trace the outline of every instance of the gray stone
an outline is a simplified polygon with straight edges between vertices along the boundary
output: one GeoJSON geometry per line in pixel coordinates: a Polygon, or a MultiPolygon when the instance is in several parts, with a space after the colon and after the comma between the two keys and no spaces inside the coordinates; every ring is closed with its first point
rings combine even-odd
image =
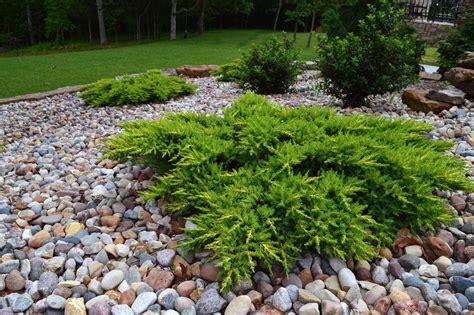
{"type": "Polygon", "coordinates": [[[424,283],[420,289],[423,296],[426,301],[436,301],[437,299],[437,294],[433,287],[430,285],[426,283],[424,283]]]}
{"type": "Polygon", "coordinates": [[[54,295],[50,295],[46,298],[46,302],[48,306],[54,309],[64,309],[66,304],[66,299],[61,296],[53,294],[54,295]]]}
{"type": "Polygon", "coordinates": [[[469,265],[463,263],[459,263],[457,262],[455,263],[454,263],[450,266],[446,268],[444,272],[447,278],[450,278],[454,276],[459,276],[464,277],[469,275],[470,269],[469,265]]]}
{"type": "Polygon", "coordinates": [[[334,257],[329,259],[329,264],[332,269],[337,273],[342,269],[345,268],[347,268],[347,266],[345,262],[339,258],[334,257]]]}
{"type": "Polygon", "coordinates": [[[455,296],[461,306],[463,310],[468,309],[469,303],[469,299],[468,301],[467,297],[462,294],[458,293],[456,293],[455,296]]]}
{"type": "Polygon", "coordinates": [[[167,267],[171,265],[176,254],[177,253],[173,250],[169,249],[163,249],[165,250],[158,251],[156,255],[157,261],[159,264],[165,267],[167,267]]]}
{"type": "Polygon", "coordinates": [[[319,306],[318,303],[309,303],[304,305],[299,309],[298,314],[301,315],[318,315],[320,314],[319,310],[319,306]]]}
{"type": "Polygon", "coordinates": [[[33,303],[33,301],[31,297],[27,294],[24,294],[12,293],[6,296],[9,304],[11,307],[13,312],[23,312],[30,308],[33,303]]]}
{"type": "Polygon", "coordinates": [[[54,290],[56,287],[58,283],[58,277],[55,273],[49,272],[45,272],[40,275],[38,282],[38,291],[45,297],[49,296],[54,290]]]}
{"type": "Polygon", "coordinates": [[[462,310],[462,308],[454,294],[453,295],[450,291],[442,289],[444,290],[438,290],[438,304],[447,310],[448,310],[449,313],[454,314],[459,314],[462,310]]]}
{"type": "Polygon", "coordinates": [[[153,292],[144,292],[137,296],[134,302],[131,307],[133,311],[134,312],[138,314],[142,313],[147,310],[149,306],[156,302],[157,298],[157,295],[153,292]]]}
{"type": "Polygon", "coordinates": [[[376,266],[372,272],[372,278],[374,282],[378,284],[383,286],[387,285],[390,281],[388,277],[387,273],[385,269],[379,266],[376,266]]]}
{"type": "Polygon", "coordinates": [[[338,274],[338,278],[340,285],[343,290],[347,290],[353,287],[358,287],[358,283],[356,278],[354,274],[350,269],[346,268],[343,268],[339,270],[338,274]]]}
{"type": "Polygon", "coordinates": [[[158,303],[166,309],[173,309],[176,300],[179,296],[175,289],[168,289],[170,288],[163,290],[158,296],[158,303]]]}
{"type": "Polygon", "coordinates": [[[286,289],[288,293],[292,302],[296,302],[298,299],[298,294],[299,288],[297,286],[293,285],[290,285],[286,287],[286,289]]]}
{"type": "Polygon", "coordinates": [[[182,313],[184,310],[192,308],[193,309],[195,308],[195,304],[190,298],[184,297],[179,297],[175,300],[174,309],[175,309],[179,312],[182,313]]]}
{"type": "Polygon", "coordinates": [[[464,293],[468,287],[474,287],[474,280],[473,280],[459,276],[454,276],[449,279],[453,288],[458,292],[464,294],[464,293]]]}
{"type": "Polygon", "coordinates": [[[467,298],[470,303],[474,302],[474,287],[471,287],[467,288],[464,294],[466,298],[467,298]]]}
{"type": "Polygon", "coordinates": [[[412,286],[417,288],[421,290],[422,286],[423,286],[424,282],[418,278],[414,276],[408,276],[410,277],[406,277],[403,281],[404,286],[407,287],[412,286]]]}
{"type": "Polygon", "coordinates": [[[279,310],[283,312],[286,312],[290,310],[292,306],[292,302],[287,290],[283,287],[278,289],[275,293],[272,298],[272,305],[279,310]]]}
{"type": "Polygon", "coordinates": [[[413,269],[417,269],[420,265],[420,261],[419,257],[413,256],[415,255],[406,254],[402,256],[401,256],[398,261],[403,268],[408,271],[412,270],[413,269]]]}
{"type": "Polygon", "coordinates": [[[118,286],[124,279],[125,275],[123,271],[119,270],[116,269],[111,271],[104,276],[101,282],[101,285],[104,290],[111,290],[118,286]]]}
{"type": "Polygon", "coordinates": [[[134,313],[130,307],[128,305],[124,304],[119,304],[121,305],[116,305],[111,308],[112,315],[134,315],[134,313]]]}
{"type": "Polygon", "coordinates": [[[212,288],[205,291],[201,296],[196,305],[196,309],[198,314],[206,314],[218,312],[225,307],[227,303],[225,299],[217,292],[217,290],[212,288]]]}

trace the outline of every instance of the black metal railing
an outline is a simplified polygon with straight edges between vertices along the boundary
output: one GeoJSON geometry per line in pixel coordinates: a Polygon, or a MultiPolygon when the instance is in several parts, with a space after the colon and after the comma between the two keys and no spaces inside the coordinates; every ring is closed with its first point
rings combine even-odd
{"type": "Polygon", "coordinates": [[[461,0],[406,0],[399,3],[404,6],[408,17],[413,19],[425,21],[430,22],[444,22],[451,23],[455,24],[458,19],[458,15],[460,11],[463,1],[461,0]]]}

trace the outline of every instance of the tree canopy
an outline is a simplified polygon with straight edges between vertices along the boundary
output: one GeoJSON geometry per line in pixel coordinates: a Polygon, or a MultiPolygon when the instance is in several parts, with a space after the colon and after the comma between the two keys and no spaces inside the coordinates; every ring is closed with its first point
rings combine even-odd
{"type": "Polygon", "coordinates": [[[184,31],[202,33],[206,28],[274,28],[274,30],[297,31],[308,31],[322,25],[332,34],[331,27],[336,29],[342,34],[351,29],[353,24],[365,13],[366,5],[375,0],[255,0],[96,0],[0,0],[0,48],[17,47],[44,42],[51,42],[59,44],[70,41],[87,41],[104,44],[125,40],[153,40],[161,36],[174,38],[184,31]]]}

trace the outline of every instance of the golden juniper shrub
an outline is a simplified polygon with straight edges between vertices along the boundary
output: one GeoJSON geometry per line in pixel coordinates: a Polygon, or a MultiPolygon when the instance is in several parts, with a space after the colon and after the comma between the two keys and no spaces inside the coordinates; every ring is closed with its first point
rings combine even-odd
{"type": "Polygon", "coordinates": [[[79,96],[88,104],[96,107],[103,106],[114,106],[132,104],[141,104],[151,102],[163,103],[174,97],[191,94],[195,92],[195,86],[178,77],[174,77],[165,75],[159,70],[150,70],[146,72],[135,76],[128,75],[119,80],[113,79],[103,79],[85,86],[79,96]]]}
{"type": "Polygon", "coordinates": [[[196,229],[188,230],[184,247],[195,250],[212,250],[212,257],[223,270],[223,288],[229,288],[235,283],[251,277],[255,270],[255,261],[270,269],[273,263],[280,263],[287,273],[298,255],[309,249],[331,256],[360,259],[376,257],[379,246],[392,240],[400,227],[408,227],[415,231],[421,227],[433,228],[440,222],[448,223],[451,218],[443,200],[433,195],[434,188],[450,190],[471,189],[473,184],[465,177],[466,170],[463,162],[445,153],[453,143],[427,139],[431,126],[410,120],[388,120],[364,115],[340,116],[334,110],[315,107],[291,109],[269,103],[264,97],[249,93],[242,97],[220,117],[189,113],[171,114],[157,121],[125,122],[123,132],[107,141],[106,157],[121,160],[129,159],[155,166],[160,174],[155,183],[143,194],[147,199],[164,198],[172,199],[169,209],[190,219],[198,225],[196,229]]]}

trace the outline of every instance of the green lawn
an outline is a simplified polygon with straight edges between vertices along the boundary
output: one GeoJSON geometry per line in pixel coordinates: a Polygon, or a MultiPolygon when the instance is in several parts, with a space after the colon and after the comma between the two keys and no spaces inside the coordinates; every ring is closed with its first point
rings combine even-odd
{"type": "MultiPolygon", "coordinates": [[[[22,54],[34,53],[41,51],[42,55],[28,55],[17,57],[4,57],[9,54],[0,55],[0,98],[36,92],[46,91],[65,86],[89,83],[102,78],[107,78],[129,73],[142,72],[149,69],[158,68],[176,67],[185,64],[222,64],[230,61],[237,57],[254,43],[265,40],[274,33],[266,30],[220,30],[218,31],[209,31],[202,36],[191,36],[187,39],[179,39],[175,41],[164,40],[138,45],[129,45],[116,48],[99,49],[84,51],[44,54],[45,52],[33,47],[21,51],[22,54]]],[[[306,48],[307,33],[298,33],[296,47],[301,50],[301,59],[309,60],[315,57],[314,45],[318,41],[313,37],[313,48],[306,48]]],[[[430,65],[436,62],[431,60],[430,65]]]]}
{"type": "Polygon", "coordinates": [[[425,51],[425,56],[424,54],[423,59],[422,63],[424,64],[431,65],[437,65],[439,54],[437,50],[437,48],[431,47],[427,47],[425,51]]]}
{"type": "MultiPolygon", "coordinates": [[[[187,39],[179,39],[175,41],[163,40],[151,43],[116,48],[74,52],[0,58],[0,98],[49,90],[65,86],[89,83],[102,78],[106,78],[124,74],[140,72],[153,68],[176,67],[185,64],[222,64],[230,61],[237,57],[253,43],[263,40],[271,36],[272,32],[263,30],[227,30],[225,31],[210,31],[201,36],[192,36],[187,39]]],[[[298,34],[297,47],[302,49],[302,58],[311,59],[314,55],[314,49],[305,49],[307,34],[298,34]]]]}

